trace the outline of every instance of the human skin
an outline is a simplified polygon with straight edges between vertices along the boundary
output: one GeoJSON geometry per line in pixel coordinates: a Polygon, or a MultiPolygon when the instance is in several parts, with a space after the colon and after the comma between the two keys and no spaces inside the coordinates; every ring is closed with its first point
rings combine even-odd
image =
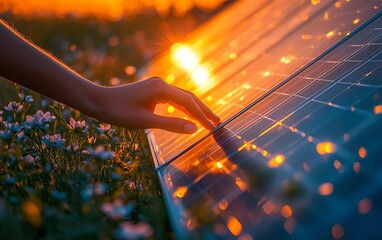
{"type": "Polygon", "coordinates": [[[52,56],[30,42],[0,19],[0,76],[69,106],[95,119],[122,127],[139,129],[158,128],[179,133],[193,133],[197,131],[197,126],[191,121],[179,118],[161,116],[154,114],[155,104],[160,103],[170,103],[190,116],[201,124],[205,128],[211,130],[221,120],[205,104],[192,93],[178,88],[168,84],[158,77],[155,77],[129,84],[119,86],[109,87],[98,85],[83,77],[52,56]]]}

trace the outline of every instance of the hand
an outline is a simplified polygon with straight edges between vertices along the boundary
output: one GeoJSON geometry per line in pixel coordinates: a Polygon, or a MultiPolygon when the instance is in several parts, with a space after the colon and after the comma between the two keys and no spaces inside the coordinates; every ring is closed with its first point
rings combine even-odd
{"type": "Polygon", "coordinates": [[[171,117],[160,116],[153,113],[157,103],[169,103],[199,122],[207,129],[212,130],[216,124],[221,120],[217,116],[192,93],[170,85],[156,77],[130,84],[114,87],[99,87],[95,96],[96,112],[93,116],[101,121],[120,126],[130,128],[158,128],[179,133],[193,133],[197,131],[197,126],[192,122],[184,119],[171,117]]]}

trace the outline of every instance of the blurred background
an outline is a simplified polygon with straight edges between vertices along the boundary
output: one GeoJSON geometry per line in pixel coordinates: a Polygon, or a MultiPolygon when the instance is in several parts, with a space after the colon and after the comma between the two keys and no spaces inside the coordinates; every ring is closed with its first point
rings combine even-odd
{"type": "MultiPolygon", "coordinates": [[[[100,0],[0,0],[0,18],[6,21],[26,37],[90,80],[103,85],[117,85],[140,80],[138,76],[144,71],[143,66],[156,56],[169,49],[174,43],[179,42],[191,32],[233,2],[233,0],[150,0],[146,1],[140,0],[129,1],[117,0],[104,1],[100,0]]],[[[86,236],[97,236],[103,239],[119,238],[120,221],[105,221],[103,216],[100,222],[100,207],[114,201],[122,194],[125,201],[129,203],[135,203],[135,208],[127,219],[136,222],[144,221],[149,223],[154,231],[153,238],[158,239],[168,239],[173,237],[169,228],[157,178],[143,131],[139,135],[138,159],[127,163],[131,169],[121,179],[129,179],[129,186],[141,186],[135,191],[126,191],[125,183],[115,184],[115,192],[123,191],[117,195],[108,192],[101,196],[94,196],[94,200],[103,198],[93,206],[89,206],[76,200],[66,199],[64,208],[55,201],[51,202],[41,199],[37,201],[45,206],[42,212],[44,226],[34,227],[23,219],[29,217],[21,210],[24,202],[28,202],[28,195],[2,196],[13,186],[9,185],[0,186],[0,226],[2,239],[17,239],[34,238],[33,236],[57,237],[82,238],[86,236]],[[65,209],[78,208],[82,206],[84,213],[79,217],[76,212],[69,212],[65,209]]],[[[2,90],[0,100],[1,111],[8,102],[17,99],[18,88],[0,77],[0,86],[2,90]]],[[[34,93],[34,100],[28,114],[41,109],[45,112],[52,109],[48,106],[50,101],[39,95],[34,93]]],[[[66,121],[72,116],[77,119],[85,119],[91,130],[100,123],[67,108],[62,119],[66,121]]],[[[86,174],[86,182],[91,185],[93,181],[108,181],[108,179],[91,179],[98,175],[99,169],[88,174],[86,169],[76,175],[86,174]]],[[[147,232],[147,228],[123,225],[126,233],[147,232]]],[[[72,161],[80,155],[63,154],[60,149],[60,155],[63,161],[72,161]]],[[[60,133],[71,144],[69,131],[61,129],[53,133],[60,133]]],[[[28,170],[15,169],[15,177],[29,175],[28,170]]],[[[125,131],[117,128],[115,135],[117,139],[122,139],[125,131]]],[[[117,162],[111,167],[104,165],[111,172],[122,167],[117,162]]],[[[104,138],[98,132],[97,142],[106,146],[111,144],[100,141],[104,138]]],[[[52,182],[63,182],[59,175],[52,175],[52,182]]],[[[125,149],[124,144],[113,143],[114,149],[125,149]]],[[[0,173],[0,179],[5,178],[10,173],[3,169],[0,173]]],[[[10,151],[2,157],[13,158],[17,155],[10,151]]],[[[83,133],[79,142],[86,146],[86,137],[83,133]]],[[[8,147],[7,142],[0,142],[0,149],[8,147]]],[[[68,188],[67,193],[75,192],[78,190],[68,188]]],[[[27,164],[19,159],[18,164],[27,164]]],[[[37,197],[40,189],[35,189],[37,197]]],[[[1,164],[8,164],[5,159],[1,164]]],[[[36,165],[32,168],[42,168],[36,165]]]]}
{"type": "Polygon", "coordinates": [[[1,0],[0,5],[0,17],[6,20],[18,30],[35,43],[53,54],[77,71],[93,81],[107,85],[115,85],[136,80],[137,74],[143,65],[155,56],[168,49],[175,43],[179,41],[194,29],[232,2],[232,0],[187,0],[183,1],[165,0],[140,0],[134,1],[112,0],[108,1],[96,0],[84,0],[76,1],[58,0],[54,1],[44,0],[1,0]]]}

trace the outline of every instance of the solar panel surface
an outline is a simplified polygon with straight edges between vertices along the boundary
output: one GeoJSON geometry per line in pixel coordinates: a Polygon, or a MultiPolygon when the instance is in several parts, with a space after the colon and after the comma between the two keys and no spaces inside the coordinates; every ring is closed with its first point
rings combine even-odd
{"type": "MultiPolygon", "coordinates": [[[[148,133],[157,162],[158,170],[175,232],[181,237],[213,239],[217,238],[236,239],[320,239],[348,237],[354,239],[364,238],[377,239],[382,237],[379,228],[382,211],[381,207],[382,165],[380,161],[382,142],[382,15],[379,1],[356,1],[352,3],[343,1],[314,4],[313,1],[295,6],[285,4],[282,12],[287,14],[289,8],[292,17],[310,10],[309,21],[305,20],[291,28],[274,43],[259,50],[255,45],[267,44],[262,39],[272,36],[272,30],[246,47],[240,44],[245,50],[235,52],[237,58],[228,60],[221,57],[214,58],[215,50],[218,57],[238,49],[238,47],[225,50],[237,38],[230,35],[208,54],[218,70],[213,76],[221,74],[220,83],[198,94],[212,97],[211,107],[223,116],[224,123],[210,134],[202,131],[190,137],[163,135],[158,129],[148,133]],[[239,58],[247,52],[255,52],[256,57],[239,58]],[[337,18],[325,29],[326,18],[337,18]],[[304,37],[310,30],[312,38],[304,37]],[[315,47],[307,47],[306,40],[315,47]],[[320,4],[320,9],[312,10],[320,4]]],[[[265,3],[248,15],[258,14],[261,9],[269,11],[272,3],[265,3]]],[[[248,16],[235,23],[241,27],[247,23],[248,16]]],[[[178,82],[189,82],[184,72],[178,82]]],[[[294,26],[286,18],[278,23],[294,26]]],[[[241,7],[236,5],[231,8],[236,11],[241,7]]],[[[232,25],[232,31],[240,35],[232,25]]],[[[274,21],[269,18],[263,21],[274,21]]]]}

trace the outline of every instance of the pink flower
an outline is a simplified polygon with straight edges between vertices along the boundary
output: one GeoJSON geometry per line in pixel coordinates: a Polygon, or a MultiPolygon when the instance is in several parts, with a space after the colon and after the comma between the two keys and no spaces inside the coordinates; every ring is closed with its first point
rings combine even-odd
{"type": "Polygon", "coordinates": [[[86,124],[85,120],[81,121],[77,121],[71,117],[69,121],[71,123],[67,125],[71,130],[75,131],[75,130],[83,132],[86,132],[88,128],[88,126],[86,124]]]}
{"type": "Polygon", "coordinates": [[[148,224],[144,222],[139,222],[135,224],[131,222],[122,222],[119,227],[115,233],[115,237],[118,239],[143,239],[151,237],[153,235],[153,231],[152,227],[148,224]]]}

